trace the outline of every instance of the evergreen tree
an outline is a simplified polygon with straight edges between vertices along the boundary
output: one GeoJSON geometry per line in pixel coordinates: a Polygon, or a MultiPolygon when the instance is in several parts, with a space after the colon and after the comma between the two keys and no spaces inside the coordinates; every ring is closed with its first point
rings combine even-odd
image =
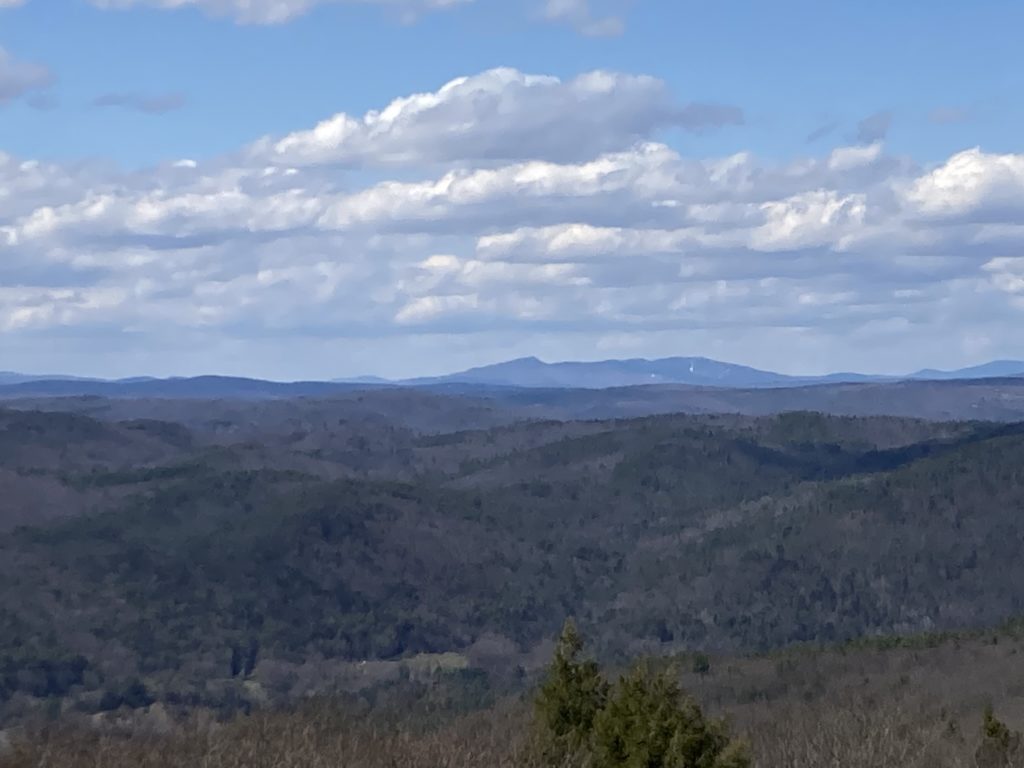
{"type": "Polygon", "coordinates": [[[594,661],[582,658],[583,642],[574,624],[567,621],[559,639],[554,658],[537,698],[536,709],[541,765],[556,768],[583,764],[591,768],[749,768],[750,760],[745,743],[731,740],[724,723],[706,718],[697,704],[685,696],[671,674],[653,674],[646,668],[638,666],[611,690],[594,661]]]}
{"type": "Polygon", "coordinates": [[[746,768],[750,762],[744,744],[731,741],[724,723],[706,719],[698,705],[684,695],[676,681],[668,673],[654,674],[644,667],[638,666],[619,681],[601,713],[595,718],[593,739],[594,761],[595,768],[746,768]]]}
{"type": "Polygon", "coordinates": [[[564,765],[585,752],[588,747],[595,718],[605,705],[608,693],[608,685],[595,661],[581,658],[583,641],[574,623],[570,620],[564,624],[553,659],[536,701],[536,717],[540,731],[539,735],[542,761],[547,765],[564,765]]]}

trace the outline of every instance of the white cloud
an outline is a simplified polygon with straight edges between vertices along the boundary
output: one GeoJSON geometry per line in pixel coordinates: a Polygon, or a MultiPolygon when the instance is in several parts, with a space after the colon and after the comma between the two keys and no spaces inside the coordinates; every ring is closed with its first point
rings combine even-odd
{"type": "Polygon", "coordinates": [[[395,315],[395,322],[402,324],[417,324],[443,317],[478,309],[480,305],[479,295],[473,294],[457,294],[455,295],[437,295],[423,296],[410,299],[395,315]]]}
{"type": "Polygon", "coordinates": [[[526,74],[504,67],[453,80],[436,91],[396,99],[385,108],[357,117],[342,112],[309,129],[278,138],[266,137],[250,149],[252,155],[266,161],[294,165],[333,163],[352,165],[439,163],[469,160],[494,161],[536,158],[560,161],[586,158],[603,151],[623,148],[672,126],[697,132],[743,121],[739,109],[725,105],[676,103],[662,80],[597,70],[566,81],[553,77],[526,74]]]}
{"type": "Polygon", "coordinates": [[[998,257],[985,264],[983,269],[991,274],[992,283],[1000,290],[1011,294],[1024,296],[1024,257],[998,257]]]}
{"type": "Polygon", "coordinates": [[[975,148],[958,153],[941,165],[912,183],[906,191],[907,201],[923,214],[937,216],[955,216],[1014,211],[1017,215],[1024,214],[1024,155],[1009,154],[1001,155],[987,154],[975,148]]]}
{"type": "Polygon", "coordinates": [[[882,154],[883,146],[881,142],[876,142],[865,146],[841,147],[833,150],[829,157],[828,164],[829,169],[835,171],[845,171],[869,165],[879,159],[882,154]]]}
{"type": "Polygon", "coordinates": [[[754,232],[751,240],[754,248],[767,251],[792,250],[814,247],[840,247],[848,234],[863,226],[866,212],[866,197],[862,195],[850,195],[842,196],[830,190],[815,190],[781,200],[765,203],[762,207],[767,221],[754,232]]]}
{"type": "Polygon", "coordinates": [[[703,353],[769,366],[768,351],[786,349],[785,367],[909,368],[962,362],[933,355],[1014,355],[1024,306],[1024,156],[967,150],[926,171],[887,154],[880,143],[778,165],[744,152],[697,160],[649,138],[660,114],[673,111],[656,81],[605,74],[564,82],[501,70],[465,79],[452,89],[398,100],[379,115],[357,119],[352,139],[292,143],[271,162],[267,155],[280,140],[208,162],[185,158],[144,172],[124,173],[101,165],[61,166],[0,155],[0,327],[9,367],[67,368],[63,360],[83,360],[68,339],[94,350],[92,365],[126,343],[152,367],[131,372],[187,373],[235,359],[236,372],[266,374],[260,363],[288,350],[289,376],[342,375],[348,350],[364,350],[363,370],[379,360],[395,361],[384,373],[416,373],[494,357],[497,343],[513,352],[582,358],[597,349],[638,354],[703,353]],[[455,143],[446,136],[448,120],[462,113],[471,127],[455,143]],[[576,137],[572,151],[545,138],[539,127],[576,137]],[[593,116],[608,120],[612,128],[583,133],[593,116]],[[372,173],[349,174],[339,161],[371,167],[372,173]],[[395,175],[389,169],[397,156],[408,160],[395,175]],[[581,91],[571,110],[561,102],[581,91]]]}
{"type": "Polygon", "coordinates": [[[539,228],[521,228],[512,232],[483,236],[477,240],[477,253],[486,259],[506,259],[547,261],[559,258],[576,262],[592,261],[604,258],[622,259],[684,252],[689,244],[697,245],[703,237],[702,230],[653,230],[595,226],[590,224],[573,223],[539,228]]]}

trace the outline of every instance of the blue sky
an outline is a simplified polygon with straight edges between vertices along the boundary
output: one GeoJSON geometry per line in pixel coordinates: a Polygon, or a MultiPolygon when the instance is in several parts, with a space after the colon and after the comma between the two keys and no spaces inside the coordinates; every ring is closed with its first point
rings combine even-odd
{"type": "Polygon", "coordinates": [[[1024,196],[1022,4],[1014,2],[669,2],[665,0],[341,0],[167,0],[0,0],[0,261],[0,368],[111,375],[223,372],[283,378],[434,373],[523,353],[557,359],[702,354],[794,372],[855,368],[886,372],[1024,356],[1015,328],[1024,317],[1024,196]],[[352,122],[347,133],[312,134],[314,125],[344,113],[352,122]],[[366,114],[405,98],[392,121],[366,114]]]}
{"type": "Polygon", "coordinates": [[[893,113],[892,146],[924,161],[937,160],[963,146],[979,144],[992,151],[1014,151],[1024,116],[1024,102],[1013,95],[1024,90],[1024,53],[1017,43],[1024,24],[1024,5],[1012,2],[881,2],[847,3],[675,2],[652,0],[604,4],[623,18],[625,33],[609,37],[586,37],[567,25],[538,23],[543,3],[483,0],[446,12],[424,13],[417,23],[395,23],[395,14],[370,5],[325,5],[282,25],[241,24],[191,8],[172,12],[148,7],[108,12],[80,2],[36,1],[5,11],[0,32],[7,51],[50,67],[58,81],[51,91],[59,104],[43,114],[27,105],[8,106],[0,131],[4,146],[21,155],[50,158],[110,157],[129,165],[143,165],[178,154],[216,155],[262,135],[298,129],[338,111],[361,113],[384,104],[396,95],[430,90],[455,77],[500,66],[565,77],[598,68],[654,75],[665,80],[681,99],[741,104],[748,116],[746,129],[690,142],[694,150],[749,149],[772,157],[804,153],[805,137],[821,126],[837,125],[821,142],[834,144],[855,133],[857,121],[880,110],[893,113]],[[96,96],[107,92],[182,93],[186,106],[155,120],[122,111],[89,108],[96,96]],[[928,119],[935,110],[964,110],[963,121],[938,125],[928,119]]]}

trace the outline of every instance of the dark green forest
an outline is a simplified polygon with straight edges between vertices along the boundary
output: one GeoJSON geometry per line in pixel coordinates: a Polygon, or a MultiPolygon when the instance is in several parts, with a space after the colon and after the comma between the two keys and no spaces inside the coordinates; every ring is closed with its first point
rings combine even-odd
{"type": "Polygon", "coordinates": [[[0,411],[0,717],[13,721],[53,708],[94,712],[159,703],[236,710],[335,687],[351,690],[443,671],[467,690],[512,687],[537,672],[564,618],[574,616],[601,658],[613,664],[640,655],[763,651],[792,644],[834,644],[862,637],[989,626],[1024,612],[1024,561],[1019,557],[1024,525],[1024,425],[829,416],[804,411],[764,417],[672,415],[609,421],[521,421],[503,424],[491,411],[473,414],[484,426],[444,433],[402,417],[311,402],[290,405],[285,418],[265,404],[235,404],[216,418],[116,420],[66,412],[0,411]]]}

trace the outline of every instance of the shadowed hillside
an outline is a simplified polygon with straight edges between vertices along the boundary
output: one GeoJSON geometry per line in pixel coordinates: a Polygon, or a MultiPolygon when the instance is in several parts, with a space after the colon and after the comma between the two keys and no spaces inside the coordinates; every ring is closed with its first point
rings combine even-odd
{"type": "Polygon", "coordinates": [[[529,422],[457,432],[424,433],[378,413],[339,421],[322,402],[240,405],[232,429],[209,424],[210,411],[184,425],[151,419],[127,421],[97,420],[79,414],[4,412],[4,471],[22,494],[9,496],[1,519],[9,532],[0,539],[0,665],[5,718],[25,717],[50,697],[69,697],[93,712],[119,702],[156,700],[232,709],[264,698],[280,701],[337,684],[356,689],[393,674],[407,658],[447,668],[491,669],[510,684],[536,667],[549,637],[567,615],[577,616],[603,659],[622,659],[641,653],[768,648],[795,642],[836,642],[872,634],[983,626],[1022,612],[1024,576],[1014,542],[1019,542],[1024,432],[1018,425],[792,414],[770,417],[682,415],[602,422],[529,422]]]}

